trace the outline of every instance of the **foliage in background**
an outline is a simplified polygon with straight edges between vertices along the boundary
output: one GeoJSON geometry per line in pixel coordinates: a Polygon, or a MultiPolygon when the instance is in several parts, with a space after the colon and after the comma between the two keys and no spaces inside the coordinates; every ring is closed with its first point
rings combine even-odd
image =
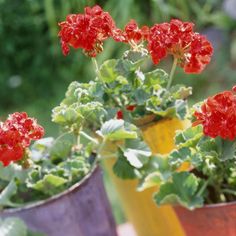
{"type": "Polygon", "coordinates": [[[65,133],[56,139],[50,138],[46,138],[38,140],[32,145],[29,155],[30,166],[26,169],[17,163],[13,163],[6,167],[0,166],[0,209],[8,208],[21,207],[27,204],[43,200],[60,193],[66,190],[74,184],[77,183],[86,176],[94,165],[94,159],[89,146],[79,149],[74,145],[77,141],[73,135],[69,133],[65,133]]]}
{"type": "MultiPolygon", "coordinates": [[[[39,1],[25,0],[20,2],[16,0],[9,1],[0,0],[0,38],[1,42],[0,53],[1,57],[0,70],[0,111],[6,114],[6,110],[12,110],[16,107],[24,107],[33,102],[44,111],[46,118],[41,115],[41,119],[46,120],[49,116],[49,111],[60,99],[63,95],[66,87],[73,80],[87,81],[93,78],[93,73],[90,69],[91,64],[90,59],[83,56],[77,53],[70,57],[64,58],[60,51],[57,36],[58,29],[57,22],[64,20],[66,15],[71,12],[81,12],[85,5],[94,5],[96,2],[111,12],[111,14],[115,20],[119,18],[119,27],[123,27],[125,23],[131,18],[137,19],[138,23],[150,25],[157,22],[169,21],[170,17],[175,17],[185,20],[190,20],[195,22],[199,30],[204,30],[212,26],[217,27],[215,41],[222,37],[221,42],[215,42],[220,45],[221,53],[216,54],[215,64],[210,72],[213,72],[214,78],[207,78],[207,72],[199,78],[196,77],[195,88],[201,86],[204,90],[208,91],[209,87],[205,84],[206,79],[223,82],[227,88],[227,83],[231,83],[235,74],[232,69],[234,65],[235,61],[229,60],[235,58],[235,54],[234,45],[235,35],[231,34],[235,29],[236,22],[222,11],[222,1],[218,0],[199,1],[175,0],[150,0],[146,1],[136,0],[129,0],[89,1],[65,0],[57,1],[49,0],[39,1]],[[232,54],[230,58],[230,49],[232,49],[232,54]],[[122,11],[122,18],[119,17],[122,11]],[[221,65],[220,71],[218,66],[221,65]]],[[[113,47],[113,42],[109,42],[106,46],[107,50],[100,56],[99,60],[120,54],[120,50],[113,47]]],[[[213,90],[219,89],[217,86],[213,86],[213,90]]],[[[35,114],[34,108],[28,107],[35,114]]]]}
{"type": "MultiPolygon", "coordinates": [[[[221,9],[224,1],[218,0],[138,0],[100,0],[96,1],[92,0],[24,0],[20,1],[16,0],[0,0],[0,39],[1,43],[0,52],[1,57],[0,66],[0,117],[14,110],[25,110],[31,115],[37,117],[44,126],[49,134],[55,135],[57,131],[56,126],[49,122],[51,110],[62,98],[69,83],[74,80],[85,82],[94,77],[91,67],[91,60],[78,53],[73,53],[70,57],[64,58],[61,54],[57,37],[58,26],[56,22],[62,21],[68,13],[81,11],[87,5],[99,4],[109,11],[115,20],[119,19],[119,27],[123,28],[124,24],[131,18],[135,18],[139,24],[145,24],[150,25],[156,22],[169,21],[170,17],[175,17],[195,22],[199,30],[203,31],[214,44],[215,52],[212,66],[201,75],[192,75],[193,79],[187,79],[182,70],[178,70],[176,83],[184,83],[194,88],[194,94],[193,100],[199,99],[203,95],[210,94],[223,88],[227,89],[235,82],[236,74],[236,22],[221,9]]],[[[113,42],[107,42],[105,52],[97,59],[101,61],[110,57],[116,58],[123,51],[113,47],[113,42]]],[[[119,212],[120,208],[115,208],[119,212]]]]}

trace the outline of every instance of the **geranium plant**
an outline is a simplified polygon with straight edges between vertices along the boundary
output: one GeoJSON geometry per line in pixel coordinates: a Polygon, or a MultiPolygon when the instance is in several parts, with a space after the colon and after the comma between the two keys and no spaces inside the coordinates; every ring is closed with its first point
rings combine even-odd
{"type": "Polygon", "coordinates": [[[210,42],[203,36],[193,31],[193,24],[175,19],[168,23],[156,24],[152,27],[144,26],[139,28],[135,20],[129,21],[123,30],[119,29],[108,12],[104,12],[98,5],[93,7],[86,7],[84,13],[67,15],[66,21],[59,23],[60,29],[59,33],[63,54],[67,55],[71,47],[75,49],[81,48],[86,55],[92,58],[96,74],[96,78],[88,83],[72,82],[67,91],[65,99],[53,111],[53,121],[63,126],[65,131],[80,135],[93,142],[99,155],[105,157],[118,156],[114,169],[117,175],[124,178],[134,178],[142,175],[141,173],[151,153],[148,147],[142,140],[139,126],[152,121],[157,121],[164,118],[172,118],[185,119],[187,112],[187,98],[191,93],[191,88],[183,85],[172,85],[175,70],[177,65],[183,68],[186,73],[200,73],[209,62],[213,52],[210,42]],[[98,66],[95,57],[102,52],[104,41],[110,38],[119,43],[129,44],[129,50],[125,51],[121,59],[110,59],[98,66]],[[151,58],[155,65],[169,54],[175,59],[169,76],[164,70],[157,68],[147,71],[147,63],[151,58]],[[116,143],[117,148],[104,156],[104,148],[108,142],[116,143]]]}
{"type": "Polygon", "coordinates": [[[0,208],[19,207],[34,202],[46,199],[67,189],[81,179],[91,170],[94,160],[91,150],[85,147],[77,147],[74,136],[68,134],[60,136],[56,139],[52,138],[42,138],[44,134],[44,129],[37,122],[34,118],[28,117],[27,113],[23,112],[21,113],[17,112],[8,116],[6,120],[0,124],[0,208]],[[36,141],[30,146],[32,139],[36,141]]]}
{"type": "Polygon", "coordinates": [[[183,131],[178,131],[175,138],[177,149],[172,151],[168,156],[156,156],[155,163],[163,163],[160,165],[156,164],[156,168],[150,169],[150,172],[146,176],[146,185],[156,182],[160,187],[154,198],[158,205],[167,204],[179,204],[189,209],[201,207],[205,204],[228,202],[236,200],[236,168],[235,164],[236,160],[236,141],[235,143],[236,133],[235,125],[236,119],[236,102],[235,88],[231,91],[225,91],[208,98],[203,102],[196,105],[193,109],[193,113],[192,117],[193,123],[191,127],[183,131]],[[189,171],[179,171],[180,166],[187,161],[190,165],[189,171]]]}

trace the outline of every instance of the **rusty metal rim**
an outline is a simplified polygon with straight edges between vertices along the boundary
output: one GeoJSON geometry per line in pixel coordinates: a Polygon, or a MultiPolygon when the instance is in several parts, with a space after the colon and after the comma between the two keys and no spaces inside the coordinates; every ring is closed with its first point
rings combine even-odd
{"type": "MultiPolygon", "coordinates": [[[[232,202],[219,203],[209,204],[204,205],[202,208],[207,208],[205,209],[211,208],[222,207],[235,205],[236,207],[236,201],[232,201],[232,202]]],[[[200,207],[199,209],[201,209],[200,207]]]]}
{"type": "Polygon", "coordinates": [[[1,211],[0,212],[0,216],[1,214],[2,213],[15,213],[21,211],[23,211],[49,204],[66,196],[67,194],[72,193],[77,191],[85,185],[89,180],[91,176],[95,175],[95,173],[99,171],[99,167],[97,162],[96,162],[91,169],[89,173],[85,176],[77,183],[73,185],[68,189],[56,195],[44,200],[40,200],[34,203],[30,203],[25,205],[21,207],[15,208],[5,209],[1,211]]]}
{"type": "Polygon", "coordinates": [[[209,204],[203,205],[202,207],[193,209],[194,210],[190,210],[180,205],[177,205],[173,207],[175,208],[184,208],[186,210],[192,211],[199,210],[210,209],[215,208],[228,207],[232,206],[236,206],[236,201],[232,201],[232,202],[219,203],[209,204]]]}

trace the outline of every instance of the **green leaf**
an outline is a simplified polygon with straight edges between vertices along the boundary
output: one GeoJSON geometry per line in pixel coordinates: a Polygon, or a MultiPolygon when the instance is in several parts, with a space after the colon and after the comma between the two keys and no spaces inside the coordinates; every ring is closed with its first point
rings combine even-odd
{"type": "Polygon", "coordinates": [[[30,157],[35,161],[38,161],[44,159],[42,158],[47,158],[47,157],[49,154],[49,150],[52,146],[55,138],[49,137],[35,141],[34,143],[31,147],[30,157]]]}
{"type": "Polygon", "coordinates": [[[192,93],[192,88],[190,87],[186,87],[182,85],[174,85],[176,86],[172,86],[170,90],[171,95],[176,99],[180,99],[182,100],[188,98],[192,93]]]}
{"type": "Polygon", "coordinates": [[[98,134],[103,137],[110,140],[116,140],[129,139],[133,139],[137,138],[137,135],[136,130],[137,130],[136,126],[133,125],[129,123],[125,123],[124,120],[112,119],[103,124],[100,131],[97,131],[98,134]]]}
{"type": "Polygon", "coordinates": [[[14,163],[11,163],[9,166],[5,167],[0,162],[0,179],[10,182],[13,178],[16,178],[21,181],[24,182],[27,177],[28,171],[27,169],[21,169],[23,168],[19,165],[14,163]]]}
{"type": "Polygon", "coordinates": [[[127,160],[123,155],[121,151],[119,151],[119,154],[116,162],[113,167],[113,170],[116,175],[120,178],[125,179],[136,179],[139,174],[139,172],[132,166],[130,164],[127,160]]]}
{"type": "Polygon", "coordinates": [[[173,166],[179,167],[182,163],[186,161],[186,160],[191,158],[191,150],[189,148],[185,147],[181,148],[177,150],[174,150],[170,153],[169,160],[170,165],[175,165],[173,166]]]}
{"type": "Polygon", "coordinates": [[[64,133],[55,140],[50,150],[50,156],[57,158],[66,158],[70,154],[72,146],[75,144],[75,137],[73,133],[64,133]]]}
{"type": "Polygon", "coordinates": [[[103,63],[100,68],[100,78],[101,78],[103,82],[108,83],[114,82],[116,79],[116,78],[118,75],[115,68],[117,64],[117,60],[113,59],[109,60],[108,60],[103,63]]]}
{"type": "Polygon", "coordinates": [[[76,108],[76,112],[80,114],[83,118],[83,122],[86,122],[88,119],[90,123],[95,122],[102,120],[100,119],[106,114],[106,110],[103,108],[103,104],[102,104],[99,102],[88,102],[90,103],[80,105],[76,108]]]}
{"type": "Polygon", "coordinates": [[[3,236],[27,236],[27,228],[25,224],[22,220],[18,218],[12,217],[13,218],[9,218],[2,220],[4,219],[0,219],[0,235],[3,236]]]}
{"type": "Polygon", "coordinates": [[[178,131],[176,132],[175,141],[176,145],[179,145],[181,147],[195,147],[198,142],[203,135],[202,128],[202,126],[201,125],[197,125],[199,126],[191,127],[183,131],[178,131]]]}
{"type": "Polygon", "coordinates": [[[144,176],[144,177],[139,180],[139,185],[138,183],[137,191],[142,191],[146,189],[154,186],[158,186],[160,185],[162,181],[160,172],[156,171],[144,176]]]}
{"type": "Polygon", "coordinates": [[[229,140],[225,140],[219,137],[217,139],[218,142],[217,142],[219,146],[218,145],[219,158],[221,161],[225,161],[229,160],[236,159],[236,142],[234,141],[229,140]]]}
{"type": "Polygon", "coordinates": [[[138,88],[138,89],[134,91],[134,95],[137,105],[144,105],[149,97],[149,95],[144,89],[140,88],[138,88]]]}
{"type": "Polygon", "coordinates": [[[0,196],[0,206],[11,206],[13,207],[17,205],[15,204],[10,200],[12,196],[16,194],[17,192],[17,187],[14,179],[12,179],[6,187],[1,191],[0,196]]]}
{"type": "Polygon", "coordinates": [[[124,53],[124,59],[126,59],[130,61],[135,65],[137,69],[143,61],[148,57],[148,55],[147,51],[137,51],[129,50],[124,53]]]}
{"type": "Polygon", "coordinates": [[[45,174],[44,178],[38,181],[34,184],[32,184],[32,188],[46,193],[49,192],[54,189],[66,183],[67,181],[66,179],[61,177],[50,174],[46,175],[45,174]]]}
{"type": "Polygon", "coordinates": [[[171,167],[170,165],[169,165],[167,156],[158,154],[159,155],[155,155],[149,158],[149,162],[141,169],[141,172],[144,173],[141,179],[140,180],[138,188],[138,191],[142,191],[147,188],[155,186],[159,186],[162,182],[168,181],[172,174],[171,167]]]}
{"type": "Polygon", "coordinates": [[[67,125],[69,126],[73,124],[74,123],[81,123],[83,119],[83,116],[77,112],[75,108],[69,107],[64,105],[60,105],[60,106],[54,108],[52,112],[52,121],[58,124],[66,126],[67,125]]]}
{"type": "Polygon", "coordinates": [[[150,87],[152,86],[159,85],[165,85],[167,83],[168,79],[168,75],[164,70],[160,69],[156,69],[152,71],[144,74],[145,76],[145,84],[150,87]]]}
{"type": "Polygon", "coordinates": [[[175,101],[175,107],[176,113],[176,117],[182,120],[184,120],[186,116],[187,112],[187,101],[183,100],[179,100],[179,99],[175,101]]]}
{"type": "Polygon", "coordinates": [[[148,162],[149,158],[151,155],[151,151],[149,147],[143,142],[137,139],[133,140],[126,140],[125,145],[125,147],[123,151],[125,156],[130,164],[131,165],[136,168],[141,168],[144,164],[148,162]]]}
{"type": "Polygon", "coordinates": [[[173,174],[172,182],[168,182],[164,184],[161,185],[159,192],[155,194],[154,199],[158,205],[167,204],[179,204],[191,210],[197,207],[202,207],[203,203],[203,199],[202,196],[198,196],[197,194],[198,188],[199,190],[200,181],[196,176],[188,172],[181,172],[177,173],[173,174]]]}

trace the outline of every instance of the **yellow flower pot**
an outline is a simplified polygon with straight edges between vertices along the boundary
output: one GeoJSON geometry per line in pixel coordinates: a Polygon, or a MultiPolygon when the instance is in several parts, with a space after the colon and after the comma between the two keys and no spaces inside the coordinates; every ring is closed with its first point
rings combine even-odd
{"type": "MultiPolygon", "coordinates": [[[[157,189],[153,187],[140,192],[136,192],[137,180],[124,180],[120,179],[113,174],[112,167],[116,159],[108,159],[103,162],[110,175],[120,197],[126,215],[128,219],[134,226],[137,232],[138,236],[184,236],[184,233],[175,213],[171,206],[167,206],[157,207],[152,198],[153,194],[157,189]]],[[[174,142],[175,131],[177,130],[186,128],[189,124],[188,122],[177,120],[179,119],[164,119],[154,123],[150,123],[146,126],[142,126],[141,130],[142,130],[144,139],[151,149],[153,153],[158,153],[165,154],[170,152],[175,147],[174,142]]]]}

